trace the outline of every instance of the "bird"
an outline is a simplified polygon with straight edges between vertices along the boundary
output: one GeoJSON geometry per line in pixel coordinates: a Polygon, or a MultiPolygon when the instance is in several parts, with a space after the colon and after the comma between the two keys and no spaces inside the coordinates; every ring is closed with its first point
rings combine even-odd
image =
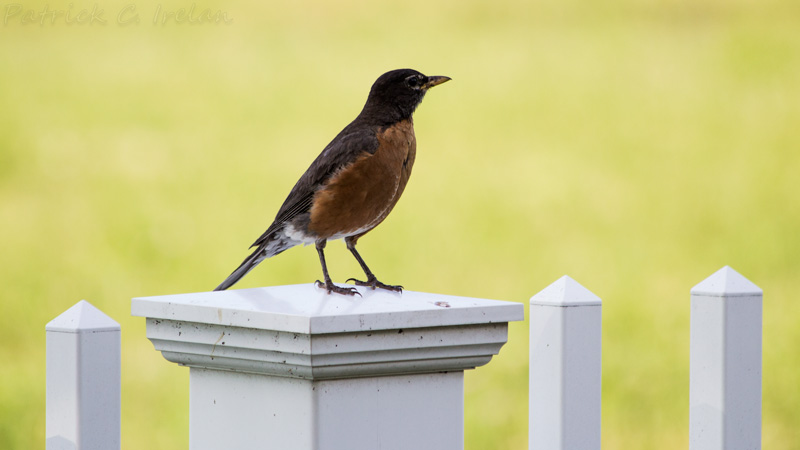
{"type": "Polygon", "coordinates": [[[416,139],[414,131],[413,114],[429,89],[451,80],[448,76],[427,76],[413,69],[398,69],[384,73],[372,85],[363,109],[322,151],[296,183],[279,209],[273,222],[251,247],[255,249],[214,291],[225,290],[232,286],[262,261],[295,246],[315,244],[325,281],[316,280],[315,285],[327,292],[350,296],[361,295],[353,286],[339,286],[333,283],[329,274],[324,253],[327,241],[343,239],[347,248],[358,262],[366,277],[365,281],[349,278],[356,285],[402,293],[403,286],[386,284],[377,279],[356,249],[358,240],[382,222],[396,205],[409,179],[416,155],[416,139]]]}

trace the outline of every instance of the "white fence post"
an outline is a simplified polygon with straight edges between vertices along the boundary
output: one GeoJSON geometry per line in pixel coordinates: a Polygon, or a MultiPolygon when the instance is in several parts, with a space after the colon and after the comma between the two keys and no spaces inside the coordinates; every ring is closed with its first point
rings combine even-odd
{"type": "Polygon", "coordinates": [[[407,291],[400,294],[358,288],[363,297],[331,295],[309,284],[132,299],[132,315],[147,317],[147,336],[167,360],[190,367],[190,450],[248,449],[351,450],[463,449],[463,371],[487,364],[507,341],[508,321],[523,320],[523,304],[407,291]]]}
{"type": "Polygon", "coordinates": [[[531,298],[530,323],[529,449],[534,450],[600,450],[601,397],[601,299],[566,275],[531,298]]]}
{"type": "Polygon", "coordinates": [[[690,395],[690,450],[756,450],[761,448],[761,387],[762,365],[762,290],[730,267],[726,266],[692,288],[691,293],[690,395]]]}
{"type": "Polygon", "coordinates": [[[118,450],[120,446],[120,325],[83,299],[46,325],[46,450],[118,450]]]}

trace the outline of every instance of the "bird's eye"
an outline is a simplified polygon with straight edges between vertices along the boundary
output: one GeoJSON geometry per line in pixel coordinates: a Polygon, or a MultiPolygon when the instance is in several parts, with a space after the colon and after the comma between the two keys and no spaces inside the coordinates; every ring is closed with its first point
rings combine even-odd
{"type": "Polygon", "coordinates": [[[414,75],[415,76],[407,77],[406,81],[409,87],[413,88],[417,88],[421,85],[420,80],[418,76],[414,75]]]}

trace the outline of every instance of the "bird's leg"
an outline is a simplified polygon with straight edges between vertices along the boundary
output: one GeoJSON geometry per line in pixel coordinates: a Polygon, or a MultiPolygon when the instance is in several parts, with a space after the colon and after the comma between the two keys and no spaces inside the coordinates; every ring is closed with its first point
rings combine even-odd
{"type": "Polygon", "coordinates": [[[378,281],[374,274],[371,271],[355,248],[357,238],[347,237],[345,240],[346,245],[358,262],[365,273],[367,277],[367,281],[362,281],[351,278],[345,281],[352,281],[356,284],[354,285],[371,287],[373,289],[380,288],[401,293],[404,287],[400,285],[388,285],[378,281]]]}
{"type": "Polygon", "coordinates": [[[319,280],[315,282],[316,286],[326,289],[328,293],[335,292],[339,294],[351,296],[358,295],[362,295],[354,287],[340,287],[334,284],[329,275],[324,255],[324,250],[327,241],[324,239],[320,240],[316,241],[316,247],[322,268],[325,282],[324,283],[319,280]]]}

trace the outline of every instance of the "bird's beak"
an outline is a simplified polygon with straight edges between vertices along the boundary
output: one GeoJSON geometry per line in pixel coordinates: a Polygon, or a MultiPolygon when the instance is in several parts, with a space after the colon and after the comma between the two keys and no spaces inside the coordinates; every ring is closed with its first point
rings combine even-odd
{"type": "Polygon", "coordinates": [[[423,89],[426,90],[430,88],[446,82],[451,80],[451,78],[444,76],[432,76],[427,78],[427,82],[423,85],[423,89]]]}

